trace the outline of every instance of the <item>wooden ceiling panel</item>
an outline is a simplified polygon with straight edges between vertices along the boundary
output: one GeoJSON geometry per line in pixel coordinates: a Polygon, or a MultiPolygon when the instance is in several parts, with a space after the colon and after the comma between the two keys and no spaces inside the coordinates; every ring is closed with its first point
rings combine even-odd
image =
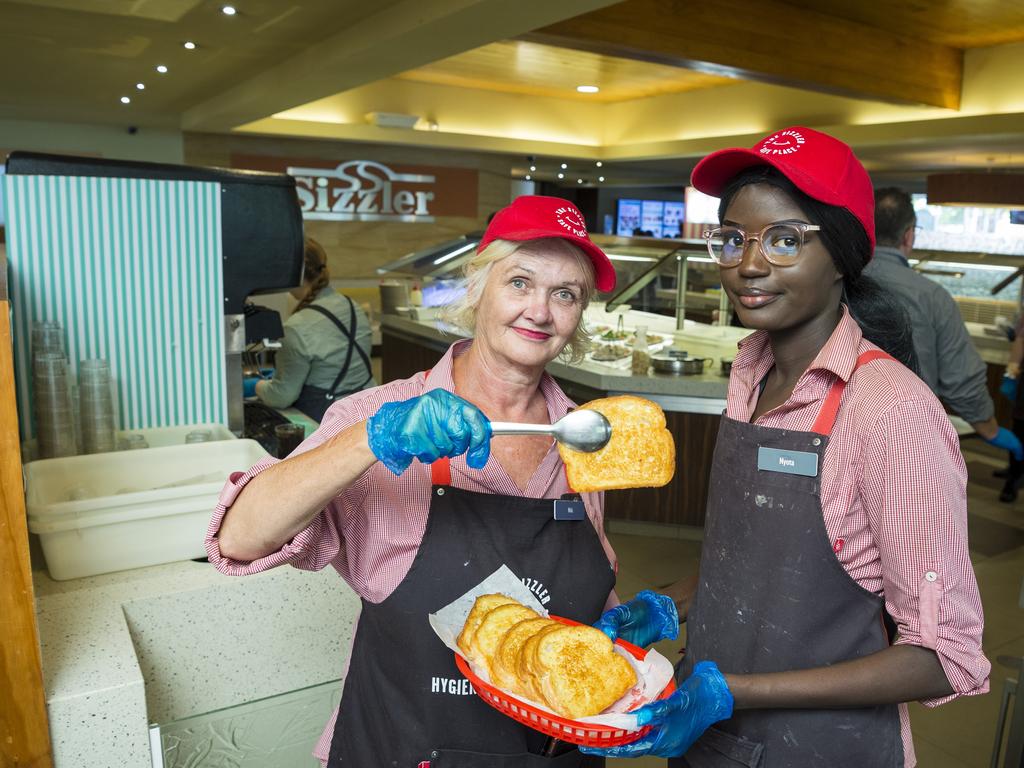
{"type": "Polygon", "coordinates": [[[401,74],[398,78],[428,83],[509,93],[607,103],[711,87],[732,83],[732,79],[675,67],[632,60],[583,51],[516,40],[493,43],[401,74]],[[597,94],[581,94],[576,91],[577,85],[593,85],[601,88],[597,94]]]}
{"type": "Polygon", "coordinates": [[[960,0],[941,2],[933,0],[906,0],[900,3],[868,2],[861,0],[785,0],[788,4],[801,9],[824,13],[894,33],[911,34],[929,42],[959,48],[972,48],[1024,41],[1024,3],[1017,0],[960,0]]]}
{"type": "Polygon", "coordinates": [[[960,102],[963,51],[920,39],[912,28],[876,27],[836,16],[818,8],[803,8],[778,0],[718,0],[713,4],[674,0],[629,0],[537,30],[526,38],[531,41],[688,68],[733,77],[863,98],[957,109],[960,102]]]}

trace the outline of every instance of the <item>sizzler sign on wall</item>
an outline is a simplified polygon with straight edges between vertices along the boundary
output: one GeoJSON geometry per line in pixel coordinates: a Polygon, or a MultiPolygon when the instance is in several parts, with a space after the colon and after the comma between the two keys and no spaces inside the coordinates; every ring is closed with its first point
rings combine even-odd
{"type": "Polygon", "coordinates": [[[436,198],[432,187],[436,179],[433,175],[396,173],[383,164],[365,160],[356,160],[342,163],[332,170],[312,168],[289,167],[286,172],[296,178],[297,191],[304,218],[328,220],[360,220],[369,221],[395,219],[407,221],[434,221],[428,205],[436,198]]]}
{"type": "Polygon", "coordinates": [[[349,221],[434,222],[436,217],[453,216],[476,217],[478,177],[476,169],[388,165],[372,160],[348,160],[341,163],[317,160],[298,160],[253,156],[232,156],[234,166],[265,170],[284,171],[295,178],[298,198],[304,220],[349,221]]]}

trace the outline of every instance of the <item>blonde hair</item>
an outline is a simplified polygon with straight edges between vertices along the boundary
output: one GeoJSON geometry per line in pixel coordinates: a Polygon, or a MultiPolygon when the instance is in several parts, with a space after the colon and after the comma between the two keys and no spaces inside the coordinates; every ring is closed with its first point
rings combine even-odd
{"type": "Polygon", "coordinates": [[[473,335],[475,333],[477,308],[482,297],[492,266],[525,248],[539,246],[546,251],[574,257],[584,276],[580,319],[575,330],[559,356],[569,362],[580,362],[590,347],[590,334],[585,325],[583,313],[595,291],[595,271],[591,260],[583,250],[562,238],[543,238],[529,241],[511,241],[498,239],[493,241],[467,261],[463,268],[466,292],[442,311],[442,319],[473,335]]]}

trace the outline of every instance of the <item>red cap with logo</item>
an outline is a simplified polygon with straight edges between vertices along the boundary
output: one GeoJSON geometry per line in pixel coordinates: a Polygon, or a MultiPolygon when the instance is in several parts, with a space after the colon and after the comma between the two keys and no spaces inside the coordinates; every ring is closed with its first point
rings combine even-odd
{"type": "Polygon", "coordinates": [[[548,196],[525,195],[517,198],[510,205],[498,211],[488,226],[477,250],[482,250],[493,241],[499,239],[519,242],[547,238],[557,238],[567,240],[584,251],[592,262],[595,272],[595,286],[598,291],[607,292],[615,288],[616,276],[615,270],[606,254],[589,239],[583,215],[571,202],[560,198],[548,196]]]}
{"type": "Polygon", "coordinates": [[[712,153],[698,163],[691,176],[691,184],[703,193],[718,197],[731,180],[744,169],[759,165],[772,166],[790,180],[797,188],[818,201],[847,209],[859,220],[868,236],[873,250],[875,245],[874,222],[874,191],[869,175],[848,145],[831,136],[808,128],[796,126],[776,132],[757,143],[753,148],[729,148],[712,153]]]}

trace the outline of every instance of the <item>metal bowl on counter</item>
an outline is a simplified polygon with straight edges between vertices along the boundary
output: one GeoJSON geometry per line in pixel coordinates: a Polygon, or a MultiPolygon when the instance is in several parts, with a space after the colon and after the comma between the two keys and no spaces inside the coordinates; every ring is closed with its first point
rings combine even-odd
{"type": "Polygon", "coordinates": [[[679,375],[690,375],[703,373],[705,365],[714,362],[712,358],[702,358],[690,357],[684,352],[676,350],[669,350],[663,353],[651,356],[651,363],[655,372],[679,375]]]}

